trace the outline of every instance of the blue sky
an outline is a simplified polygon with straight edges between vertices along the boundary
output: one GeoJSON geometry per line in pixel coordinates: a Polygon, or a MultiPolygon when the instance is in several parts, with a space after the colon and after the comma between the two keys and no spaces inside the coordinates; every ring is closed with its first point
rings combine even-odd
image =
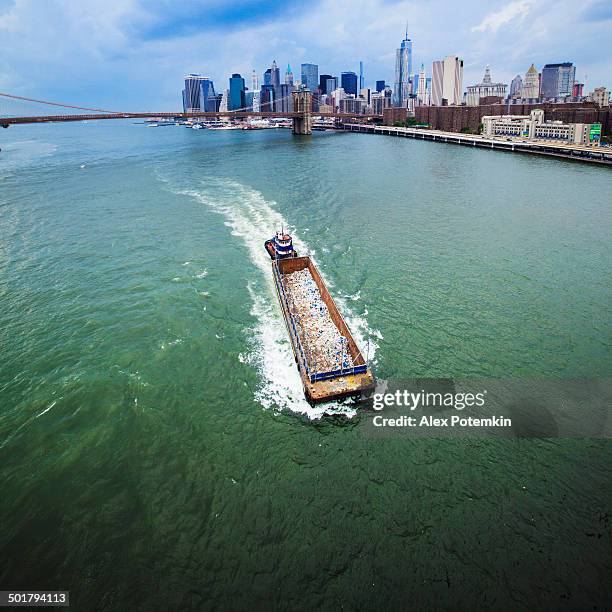
{"type": "Polygon", "coordinates": [[[225,88],[231,72],[241,72],[249,81],[253,67],[261,75],[274,58],[282,69],[290,62],[297,79],[301,62],[319,63],[320,72],[338,74],[344,70],[358,71],[359,61],[363,59],[367,86],[379,79],[393,80],[395,50],[401,40],[407,20],[413,43],[414,66],[424,63],[429,75],[432,61],[449,54],[457,54],[465,61],[464,86],[480,81],[486,64],[490,64],[493,79],[509,82],[516,73],[524,74],[532,61],[539,68],[547,62],[574,61],[578,77],[589,90],[602,84],[612,88],[612,0],[527,0],[455,1],[439,0],[401,1],[379,0],[296,0],[290,4],[263,0],[224,2],[213,0],[0,0],[0,91],[33,97],[118,110],[179,110],[183,75],[189,71],[212,76],[218,89],[225,88]]]}

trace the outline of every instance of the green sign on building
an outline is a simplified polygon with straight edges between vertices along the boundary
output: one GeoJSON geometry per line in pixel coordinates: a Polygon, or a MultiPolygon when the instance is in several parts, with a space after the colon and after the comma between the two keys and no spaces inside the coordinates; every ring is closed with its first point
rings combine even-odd
{"type": "Polygon", "coordinates": [[[601,123],[593,123],[590,128],[589,137],[589,141],[592,142],[599,142],[601,138],[601,123]]]}

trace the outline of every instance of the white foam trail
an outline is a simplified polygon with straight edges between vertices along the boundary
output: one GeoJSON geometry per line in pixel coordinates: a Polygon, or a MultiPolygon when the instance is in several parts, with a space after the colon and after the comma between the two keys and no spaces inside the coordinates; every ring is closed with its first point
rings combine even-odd
{"type": "Polygon", "coordinates": [[[37,414],[35,418],[39,418],[50,410],[56,405],[57,401],[53,401],[50,405],[38,414],[37,414]]]}
{"type": "Polygon", "coordinates": [[[250,283],[248,288],[253,304],[250,312],[258,321],[254,331],[254,350],[248,356],[247,362],[257,368],[264,377],[263,383],[255,393],[255,398],[266,408],[278,407],[291,410],[312,418],[320,418],[326,411],[324,407],[311,407],[305,399],[301,379],[297,370],[292,350],[280,312],[276,308],[276,298],[273,302],[269,295],[273,289],[265,295],[257,292],[250,283]]]}
{"type": "MultiPolygon", "coordinates": [[[[298,233],[274,207],[275,203],[266,201],[261,193],[233,181],[208,179],[203,190],[190,189],[177,192],[196,199],[225,217],[225,225],[231,229],[231,234],[243,240],[251,260],[262,273],[261,282],[249,283],[247,287],[252,300],[251,314],[259,321],[252,331],[254,341],[252,351],[247,355],[241,354],[239,358],[257,368],[262,376],[262,384],[255,394],[256,399],[266,408],[276,407],[291,410],[316,420],[326,414],[337,414],[354,415],[355,411],[349,403],[345,405],[334,402],[313,407],[305,400],[302,385],[276,295],[272,278],[270,259],[263,245],[276,229],[282,226],[293,235],[293,242],[299,254],[314,254],[300,238],[298,233]]],[[[378,347],[371,337],[377,334],[370,330],[364,317],[357,316],[348,308],[346,300],[339,298],[335,302],[346,320],[360,348],[365,351],[367,337],[369,341],[370,362],[378,347]]],[[[328,287],[333,284],[321,273],[328,287]]]]}
{"type": "Polygon", "coordinates": [[[342,296],[346,299],[348,299],[352,301],[357,301],[361,299],[361,290],[358,290],[355,294],[351,295],[350,294],[342,296]]]}
{"type": "MultiPolygon", "coordinates": [[[[166,350],[166,348],[172,347],[183,343],[183,339],[182,338],[178,338],[171,341],[165,342],[167,341],[162,341],[160,345],[160,349],[162,350],[166,350]]],[[[140,381],[140,376],[139,375],[136,379],[140,381]]]]}

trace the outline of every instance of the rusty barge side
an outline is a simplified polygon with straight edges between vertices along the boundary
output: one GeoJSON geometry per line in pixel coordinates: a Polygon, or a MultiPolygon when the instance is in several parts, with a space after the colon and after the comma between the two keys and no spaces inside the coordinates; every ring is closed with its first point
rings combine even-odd
{"type": "Polygon", "coordinates": [[[374,377],[369,367],[312,260],[307,256],[274,260],[272,264],[275,286],[302,381],[306,398],[313,403],[354,396],[374,388],[374,377]],[[307,355],[299,336],[295,321],[290,311],[283,275],[306,269],[307,267],[329,312],[330,317],[337,329],[347,340],[347,347],[352,359],[352,367],[318,373],[308,362],[307,355]]]}

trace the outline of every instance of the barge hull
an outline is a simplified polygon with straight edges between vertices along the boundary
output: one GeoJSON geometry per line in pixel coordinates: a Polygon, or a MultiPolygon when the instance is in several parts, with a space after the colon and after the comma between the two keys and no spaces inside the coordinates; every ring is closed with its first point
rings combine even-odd
{"type": "Polygon", "coordinates": [[[335,303],[310,257],[296,257],[272,262],[275,286],[302,381],[305,395],[308,401],[313,403],[329,401],[359,395],[374,388],[374,378],[335,303]],[[331,319],[338,330],[347,340],[347,346],[354,366],[345,374],[334,373],[323,378],[318,374],[309,371],[308,364],[287,301],[286,291],[283,281],[283,275],[306,269],[307,267],[319,291],[322,300],[327,307],[331,319]]]}

